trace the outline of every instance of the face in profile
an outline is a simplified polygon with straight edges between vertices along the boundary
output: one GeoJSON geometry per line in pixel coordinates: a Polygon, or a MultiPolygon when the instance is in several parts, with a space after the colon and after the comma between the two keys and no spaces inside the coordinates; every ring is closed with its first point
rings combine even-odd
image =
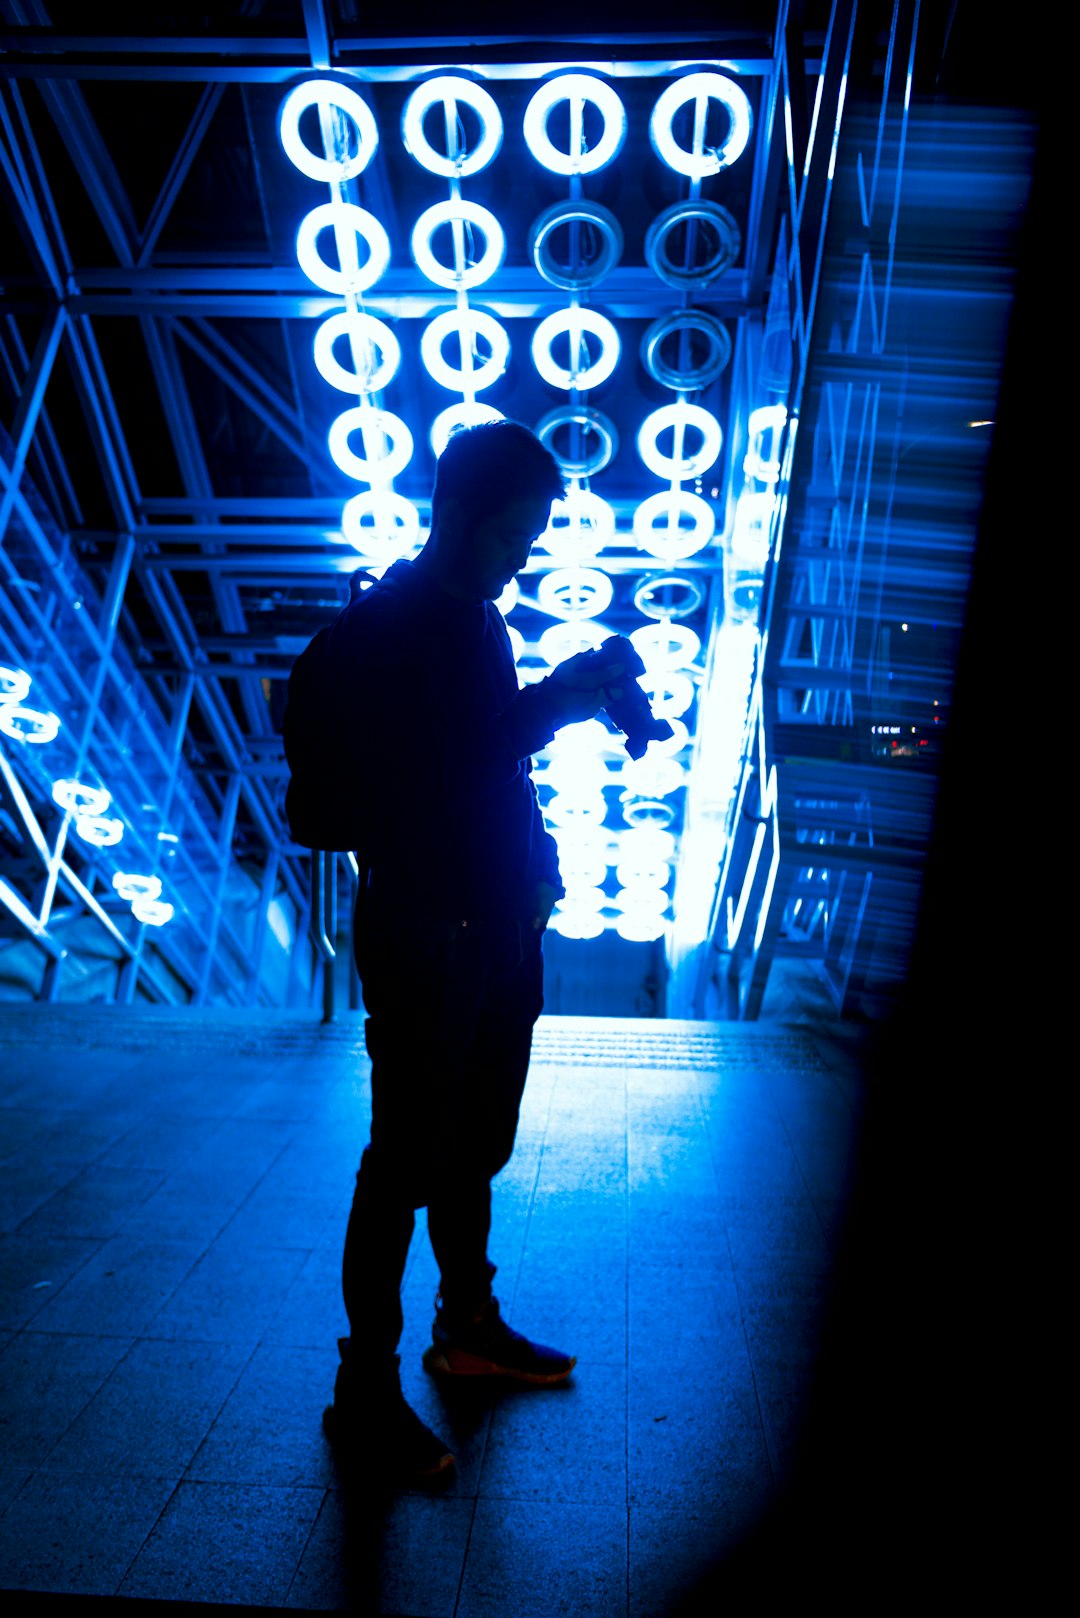
{"type": "Polygon", "coordinates": [[[480,599],[497,600],[510,581],[526,565],[533,545],[546,528],[550,517],[551,500],[546,496],[526,496],[508,502],[475,524],[470,524],[459,507],[455,515],[461,520],[455,551],[457,581],[470,593],[480,599]]]}

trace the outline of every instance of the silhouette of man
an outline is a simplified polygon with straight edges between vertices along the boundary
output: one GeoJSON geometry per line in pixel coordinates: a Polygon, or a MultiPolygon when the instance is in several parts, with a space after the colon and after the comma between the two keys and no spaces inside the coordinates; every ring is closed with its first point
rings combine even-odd
{"type": "Polygon", "coordinates": [[[564,724],[589,718],[617,693],[622,664],[599,652],[571,657],[542,681],[519,689],[508,633],[495,602],[525,563],[563,487],[556,461],[528,428],[503,420],[454,433],[438,462],[430,536],[415,561],[398,561],[369,589],[356,593],[331,630],[331,657],[350,720],[344,763],[349,791],[362,803],[365,842],[354,938],[372,1067],[372,1134],[361,1160],[344,1249],[343,1289],[350,1330],[324,1426],[338,1452],[402,1483],[443,1479],[455,1462],[446,1445],[425,1426],[401,1394],[397,1349],[403,1323],[400,1290],[417,1207],[424,1206],[441,1279],[433,1335],[423,1363],[435,1378],[496,1377],[544,1387],[567,1379],[576,1358],[527,1339],[504,1322],[491,1288],[495,1270],[488,1258],[492,1179],[512,1153],[535,1021],[542,1008],[542,932],[561,892],[556,845],[543,826],[529,763],[564,724]]]}

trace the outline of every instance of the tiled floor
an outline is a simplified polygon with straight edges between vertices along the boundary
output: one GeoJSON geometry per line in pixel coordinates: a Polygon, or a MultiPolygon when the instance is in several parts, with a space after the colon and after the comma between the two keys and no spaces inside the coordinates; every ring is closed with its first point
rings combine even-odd
{"type": "Polygon", "coordinates": [[[734,1546],[770,1505],[788,1468],[841,1214],[860,1097],[857,1063],[818,1029],[548,1018],[541,1023],[516,1154],[497,1184],[493,1253],[503,1305],[514,1325],[578,1352],[572,1383],[548,1392],[440,1394],[420,1369],[437,1277],[421,1221],[407,1273],[403,1376],[408,1397],[458,1452],[458,1479],[442,1496],[405,1493],[376,1505],[341,1485],[319,1428],[344,1324],[338,1289],[340,1247],[369,1101],[359,1019],[324,1028],[300,1017],[11,1004],[0,1009],[2,1135],[0,1588],[444,1618],[659,1618],[711,1558],[734,1546]]]}

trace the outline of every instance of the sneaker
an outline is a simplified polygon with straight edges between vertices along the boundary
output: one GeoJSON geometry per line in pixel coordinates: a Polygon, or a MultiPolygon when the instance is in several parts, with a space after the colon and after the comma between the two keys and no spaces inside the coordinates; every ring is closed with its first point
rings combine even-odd
{"type": "MultiPolygon", "coordinates": [[[[352,1386],[356,1373],[343,1384],[340,1371],[333,1401],[323,1412],[323,1428],[339,1462],[351,1472],[372,1481],[381,1479],[402,1486],[432,1486],[448,1481],[457,1463],[447,1445],[426,1426],[402,1395],[398,1373],[399,1359],[395,1355],[390,1369],[370,1379],[362,1389],[352,1386]]],[[[349,1363],[346,1357],[348,1339],[341,1342],[343,1368],[349,1363]]]]}
{"type": "Polygon", "coordinates": [[[576,1357],[530,1340],[507,1325],[501,1317],[497,1299],[492,1298],[469,1323],[451,1327],[443,1310],[437,1311],[433,1329],[433,1342],[423,1355],[424,1368],[435,1377],[496,1377],[534,1385],[555,1385],[566,1380],[576,1364],[576,1357]]]}

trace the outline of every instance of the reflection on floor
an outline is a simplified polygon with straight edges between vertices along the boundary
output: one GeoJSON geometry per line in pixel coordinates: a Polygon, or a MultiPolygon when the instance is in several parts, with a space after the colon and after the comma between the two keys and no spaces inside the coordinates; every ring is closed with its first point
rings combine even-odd
{"type": "Polygon", "coordinates": [[[769,1506],[789,1463],[841,1215],[860,1102],[859,1066],[838,1031],[813,1022],[742,1026],[550,1017],[541,1022],[516,1154],[496,1190],[496,1290],[513,1325],[578,1353],[571,1384],[545,1392],[440,1394],[420,1368],[437,1279],[422,1222],[409,1259],[403,1365],[406,1394],[458,1453],[458,1480],[440,1497],[406,1492],[375,1507],[342,1488],[319,1427],[344,1323],[337,1284],[341,1241],[369,1100],[359,1018],[324,1028],[303,1016],[7,1004],[0,1019],[2,1131],[0,1588],[456,1618],[658,1618],[709,1559],[735,1544],[769,1506]]]}

